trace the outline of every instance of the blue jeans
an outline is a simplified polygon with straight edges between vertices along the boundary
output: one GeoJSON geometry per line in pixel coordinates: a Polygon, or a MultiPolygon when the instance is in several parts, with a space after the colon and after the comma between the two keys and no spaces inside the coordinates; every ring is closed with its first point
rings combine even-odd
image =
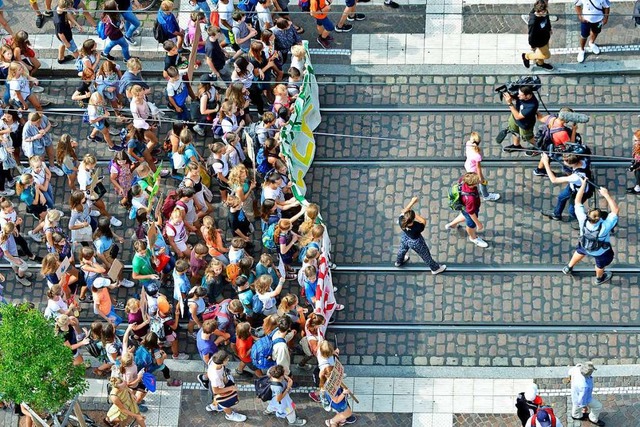
{"type": "Polygon", "coordinates": [[[5,82],[5,91],[3,96],[3,100],[6,105],[9,105],[10,97],[10,90],[8,82],[5,82]]]}
{"type": "MultiPolygon", "coordinates": [[[[560,217],[568,201],[573,200],[574,194],[569,184],[560,192],[557,199],[557,203],[554,209],[554,216],[560,217]]],[[[576,219],[575,211],[575,207],[573,203],[570,203],[569,208],[569,214],[572,219],[576,219]]]]}
{"type": "Polygon", "coordinates": [[[46,191],[42,192],[42,193],[45,198],[47,207],[50,209],[53,209],[55,204],[56,203],[54,203],[52,185],[49,185],[46,191]]]}
{"type": "Polygon", "coordinates": [[[128,9],[120,12],[122,17],[125,21],[125,36],[129,38],[133,37],[133,34],[141,25],[140,21],[132,10],[131,4],[128,9]]]}
{"type": "Polygon", "coordinates": [[[113,40],[109,39],[106,46],[104,50],[104,55],[108,55],[113,48],[117,45],[121,46],[123,56],[125,61],[130,60],[129,46],[127,42],[124,37],[119,38],[121,39],[113,40]]]}
{"type": "MultiPolygon", "coordinates": [[[[197,2],[197,4],[195,8],[195,11],[200,10],[204,13],[206,18],[206,22],[209,23],[211,12],[210,8],[207,1],[203,1],[201,2],[197,2]]],[[[214,1],[214,4],[217,4],[217,1],[214,1]]]]}

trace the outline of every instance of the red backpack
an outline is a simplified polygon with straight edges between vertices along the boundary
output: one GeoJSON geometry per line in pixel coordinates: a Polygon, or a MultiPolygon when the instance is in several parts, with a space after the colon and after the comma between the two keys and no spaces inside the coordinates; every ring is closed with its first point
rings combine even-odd
{"type": "Polygon", "coordinates": [[[180,201],[176,190],[171,190],[168,194],[164,201],[161,209],[162,215],[165,220],[169,219],[174,209],[178,206],[182,208],[186,211],[187,210],[187,206],[184,202],[180,201]]]}

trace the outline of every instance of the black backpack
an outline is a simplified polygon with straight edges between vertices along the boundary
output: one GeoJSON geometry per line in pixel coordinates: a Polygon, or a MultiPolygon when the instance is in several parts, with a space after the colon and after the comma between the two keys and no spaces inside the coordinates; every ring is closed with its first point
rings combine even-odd
{"type": "Polygon", "coordinates": [[[634,22],[636,27],[639,26],[640,26],[640,0],[636,0],[635,5],[634,3],[633,16],[634,22]]]}
{"type": "Polygon", "coordinates": [[[276,381],[272,381],[268,375],[263,376],[254,380],[254,385],[256,396],[264,402],[270,401],[273,397],[273,393],[271,387],[272,384],[275,385],[280,383],[276,381]]]}
{"type": "Polygon", "coordinates": [[[153,28],[153,33],[154,39],[160,43],[163,43],[168,40],[174,37],[173,36],[173,35],[167,33],[162,26],[163,25],[160,25],[158,21],[155,21],[153,28]]]}
{"type": "MultiPolygon", "coordinates": [[[[595,191],[595,187],[593,183],[593,179],[592,172],[589,166],[585,168],[576,168],[569,172],[569,174],[576,173],[579,175],[583,175],[588,180],[586,186],[582,200],[583,201],[590,199],[594,195],[595,191]]],[[[579,186],[571,184],[572,193],[573,192],[577,194],[579,190],[579,186]]]]}
{"type": "Polygon", "coordinates": [[[590,252],[594,252],[603,249],[608,249],[609,245],[608,243],[602,241],[598,239],[602,226],[602,222],[600,222],[598,226],[595,230],[591,230],[586,227],[586,221],[584,226],[583,224],[579,243],[581,247],[586,251],[590,252]]]}

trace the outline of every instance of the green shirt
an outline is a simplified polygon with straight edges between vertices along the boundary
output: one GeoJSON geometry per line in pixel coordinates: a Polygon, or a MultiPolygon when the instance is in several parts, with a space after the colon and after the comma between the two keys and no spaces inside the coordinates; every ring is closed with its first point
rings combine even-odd
{"type": "Polygon", "coordinates": [[[151,275],[156,274],[152,264],[151,257],[151,253],[148,248],[145,256],[140,256],[137,252],[134,256],[132,262],[132,268],[134,273],[141,275],[151,275]]]}

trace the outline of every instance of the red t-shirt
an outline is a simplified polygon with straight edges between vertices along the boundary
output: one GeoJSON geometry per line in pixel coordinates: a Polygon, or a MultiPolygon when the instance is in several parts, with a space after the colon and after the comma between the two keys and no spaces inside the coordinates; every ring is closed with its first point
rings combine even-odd
{"type": "Polygon", "coordinates": [[[461,199],[465,207],[465,211],[469,214],[478,214],[481,203],[481,200],[478,191],[477,187],[475,188],[470,187],[463,182],[460,190],[464,193],[471,193],[471,195],[462,195],[461,199]]]}
{"type": "Polygon", "coordinates": [[[240,360],[246,363],[251,363],[251,358],[250,354],[251,348],[254,342],[253,336],[249,336],[248,338],[243,340],[238,337],[236,339],[236,350],[240,360]]]}

